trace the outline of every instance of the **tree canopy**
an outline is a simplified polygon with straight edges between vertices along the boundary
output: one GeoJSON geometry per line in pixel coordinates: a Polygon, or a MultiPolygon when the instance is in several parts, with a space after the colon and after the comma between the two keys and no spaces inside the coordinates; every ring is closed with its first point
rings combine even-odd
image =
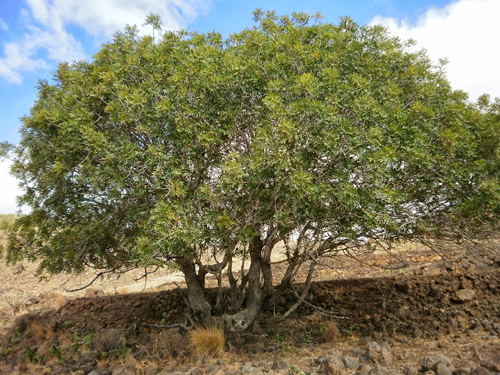
{"type": "Polygon", "coordinates": [[[423,51],[416,52],[381,26],[360,26],[347,17],[337,25],[322,23],[320,17],[301,13],[281,17],[256,10],[256,26],[224,38],[219,33],[161,32],[159,17],[147,20],[161,35],[139,37],[136,27],[128,27],[103,46],[91,61],[60,63],[52,82],[40,81],[37,99],[29,115],[24,117],[20,145],[4,145],[3,152],[15,159],[12,171],[25,188],[19,202],[32,208],[30,213],[18,218],[11,231],[6,250],[9,260],[41,259],[40,268],[52,272],[79,272],[88,267],[117,272],[134,268],[175,263],[185,274],[191,313],[207,325],[214,313],[223,313],[227,324],[235,329],[246,329],[266,306],[272,305],[292,282],[299,268],[319,257],[364,245],[368,239],[384,242],[442,239],[461,241],[471,234],[496,230],[500,211],[500,101],[484,96],[475,104],[469,102],[465,93],[451,88],[442,65],[434,65],[423,51]],[[207,272],[229,278],[231,297],[211,307],[205,296],[204,283],[207,272]],[[284,242],[288,268],[282,280],[273,280],[271,254],[278,242],[284,242]],[[231,263],[235,257],[249,257],[250,268],[237,278],[231,263]]]}

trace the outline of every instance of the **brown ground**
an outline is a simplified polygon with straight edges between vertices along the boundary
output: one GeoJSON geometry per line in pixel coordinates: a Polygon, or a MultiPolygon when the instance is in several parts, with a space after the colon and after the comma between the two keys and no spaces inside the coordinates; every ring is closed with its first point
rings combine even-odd
{"type": "MultiPolygon", "coordinates": [[[[416,374],[423,358],[437,352],[445,354],[456,367],[462,365],[479,366],[481,359],[500,353],[500,270],[498,262],[450,250],[445,259],[433,252],[417,247],[404,248],[405,268],[394,268],[394,254],[379,252],[375,257],[361,256],[357,259],[343,254],[329,260],[316,272],[311,294],[324,310],[334,309],[343,319],[332,320],[311,308],[303,308],[292,318],[278,324],[274,323],[273,311],[266,312],[252,331],[239,336],[226,336],[226,349],[222,357],[215,359],[193,358],[187,346],[187,336],[175,328],[153,327],[167,323],[153,314],[152,307],[156,296],[178,286],[165,281],[170,272],[164,271],[155,282],[150,275],[144,292],[126,293],[139,287],[136,280],[140,273],[115,279],[104,279],[92,292],[81,292],[77,296],[65,293],[63,289],[83,285],[94,276],[90,273],[77,278],[59,277],[44,281],[33,275],[33,266],[19,275],[12,269],[0,264],[0,300],[3,305],[0,315],[0,374],[88,374],[127,374],[205,373],[220,374],[241,373],[241,367],[248,366],[262,372],[287,374],[301,371],[312,373],[326,371],[319,366],[320,358],[331,355],[364,358],[362,354],[373,340],[388,346],[391,360],[381,364],[388,374],[416,374]]],[[[275,273],[283,272],[283,266],[276,265],[275,273]]]]}

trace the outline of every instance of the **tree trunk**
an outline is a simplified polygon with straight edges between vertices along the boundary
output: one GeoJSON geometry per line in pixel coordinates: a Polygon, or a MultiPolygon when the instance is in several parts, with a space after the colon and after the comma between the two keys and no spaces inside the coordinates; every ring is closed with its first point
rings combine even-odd
{"type": "Polygon", "coordinates": [[[248,279],[248,290],[245,309],[232,315],[227,315],[224,317],[224,321],[228,329],[234,331],[243,331],[250,327],[259,315],[262,309],[262,294],[260,282],[261,266],[262,257],[261,256],[263,245],[262,239],[258,235],[254,237],[249,249],[251,264],[247,275],[248,279]]]}
{"type": "Polygon", "coordinates": [[[212,325],[211,307],[205,297],[203,284],[196,273],[194,263],[184,259],[177,261],[184,275],[187,287],[189,308],[192,310],[196,324],[208,327],[212,325]]]}

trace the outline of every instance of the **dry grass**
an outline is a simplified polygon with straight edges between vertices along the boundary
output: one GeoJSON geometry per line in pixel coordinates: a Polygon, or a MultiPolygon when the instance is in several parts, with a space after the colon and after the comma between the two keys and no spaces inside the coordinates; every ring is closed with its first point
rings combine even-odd
{"type": "Polygon", "coordinates": [[[36,321],[31,323],[30,329],[33,336],[36,342],[40,344],[44,343],[48,340],[53,338],[56,337],[56,333],[52,327],[42,323],[36,321]]]}
{"type": "Polygon", "coordinates": [[[178,332],[173,330],[165,330],[158,334],[154,333],[151,336],[154,343],[152,354],[155,357],[162,359],[171,360],[176,358],[183,354],[187,348],[187,344],[184,336],[178,332]]]}
{"type": "Polygon", "coordinates": [[[126,372],[126,374],[141,375],[145,375],[149,372],[148,368],[152,367],[152,364],[148,363],[145,361],[140,361],[134,357],[133,353],[127,353],[123,359],[120,359],[120,363],[123,368],[126,372]]]}
{"type": "Polygon", "coordinates": [[[210,328],[199,327],[190,332],[189,337],[190,347],[191,351],[194,356],[201,356],[218,357],[223,353],[225,340],[224,333],[222,329],[214,326],[210,328]]]}
{"type": "Polygon", "coordinates": [[[332,343],[336,342],[339,336],[339,330],[336,324],[332,319],[325,324],[323,329],[322,332],[321,341],[324,343],[332,343]]]}

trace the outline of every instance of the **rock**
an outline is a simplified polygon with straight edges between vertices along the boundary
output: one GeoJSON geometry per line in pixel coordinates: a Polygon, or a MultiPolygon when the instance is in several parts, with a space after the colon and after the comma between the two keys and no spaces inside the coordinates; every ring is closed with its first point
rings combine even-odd
{"type": "Polygon", "coordinates": [[[398,375],[393,370],[389,370],[379,365],[375,365],[375,367],[374,368],[370,370],[369,375],[398,375]]]}
{"type": "Polygon", "coordinates": [[[380,341],[382,342],[378,342],[381,347],[386,349],[389,353],[393,350],[392,349],[389,343],[385,341],[380,341]]]}
{"type": "Polygon", "coordinates": [[[354,348],[350,350],[350,352],[351,356],[358,357],[363,356],[361,355],[365,354],[365,350],[361,348],[354,348]]]}
{"type": "Polygon", "coordinates": [[[403,293],[408,293],[409,291],[409,287],[408,283],[400,282],[395,284],[395,288],[398,292],[403,293]]]}
{"type": "Polygon", "coordinates": [[[407,305],[402,305],[398,310],[398,315],[402,317],[406,317],[408,314],[410,310],[410,307],[407,305]]]}
{"type": "Polygon", "coordinates": [[[486,369],[482,367],[479,367],[475,369],[471,372],[471,375],[491,375],[492,373],[486,369]]]}
{"type": "Polygon", "coordinates": [[[359,375],[369,375],[371,370],[373,369],[371,365],[366,364],[364,365],[363,365],[359,371],[359,375]]]}
{"type": "Polygon", "coordinates": [[[363,346],[368,345],[371,341],[371,337],[365,336],[363,337],[362,337],[358,340],[358,344],[359,346],[363,346]]]}
{"type": "Polygon", "coordinates": [[[421,366],[421,371],[423,372],[433,370],[435,370],[438,364],[443,363],[446,367],[450,367],[452,364],[451,360],[448,357],[441,353],[436,353],[436,354],[429,356],[425,357],[419,362],[421,366]]]}
{"type": "Polygon", "coordinates": [[[495,356],[485,359],[481,361],[481,366],[484,367],[489,370],[497,372],[500,372],[500,354],[495,355],[495,356]]]}
{"type": "Polygon", "coordinates": [[[345,368],[343,363],[338,357],[334,356],[328,356],[328,357],[324,359],[321,365],[320,370],[322,374],[329,375],[343,375],[347,372],[345,372],[345,368]]]}
{"type": "Polygon", "coordinates": [[[405,365],[402,370],[404,375],[417,375],[419,371],[418,372],[418,367],[410,365],[405,365]]]}
{"type": "Polygon", "coordinates": [[[241,374],[257,374],[261,373],[261,370],[253,365],[252,362],[247,362],[240,368],[241,374]]]}
{"type": "Polygon", "coordinates": [[[453,371],[453,375],[470,375],[471,373],[471,368],[467,367],[463,367],[456,369],[453,371]]]}
{"type": "Polygon", "coordinates": [[[291,367],[291,366],[288,362],[280,360],[277,360],[273,362],[272,369],[274,370],[287,369],[291,367]]]}
{"type": "Polygon", "coordinates": [[[244,337],[245,343],[248,344],[254,344],[260,341],[262,339],[259,336],[251,334],[246,334],[244,337]]]}
{"type": "Polygon", "coordinates": [[[461,302],[466,302],[472,300],[475,296],[475,290],[471,289],[460,289],[455,293],[455,297],[454,301],[461,302]]]}
{"type": "Polygon", "coordinates": [[[344,366],[347,370],[355,370],[358,368],[360,364],[358,359],[348,356],[344,356],[342,359],[344,366]]]}
{"type": "Polygon", "coordinates": [[[386,366],[390,365],[392,361],[392,357],[388,350],[384,347],[380,346],[377,342],[371,342],[367,349],[366,356],[367,360],[373,363],[378,363],[386,366]]]}
{"type": "Polygon", "coordinates": [[[414,337],[417,338],[422,338],[424,334],[423,335],[423,331],[418,328],[417,327],[414,331],[414,337]]]}
{"type": "Polygon", "coordinates": [[[434,371],[435,373],[435,375],[453,375],[453,372],[451,367],[449,367],[443,363],[438,363],[434,371]]]}
{"type": "Polygon", "coordinates": [[[266,348],[263,342],[259,342],[252,345],[249,345],[247,348],[247,352],[254,354],[265,351],[266,349],[266,348]]]}
{"type": "Polygon", "coordinates": [[[320,366],[323,362],[325,359],[326,358],[322,355],[321,355],[316,358],[315,358],[311,364],[313,366],[320,366]]]}

